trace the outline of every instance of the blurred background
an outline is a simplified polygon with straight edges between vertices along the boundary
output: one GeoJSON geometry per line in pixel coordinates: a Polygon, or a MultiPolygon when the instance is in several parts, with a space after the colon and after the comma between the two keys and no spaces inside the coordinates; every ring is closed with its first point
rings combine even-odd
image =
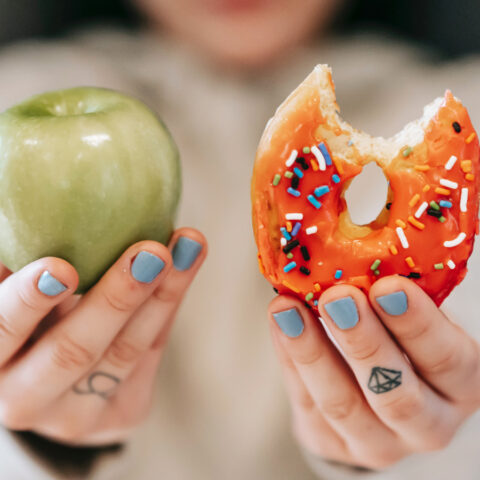
{"type": "MultiPolygon", "coordinates": [[[[473,0],[349,0],[337,20],[336,28],[346,30],[363,29],[389,31],[435,49],[443,56],[452,57],[480,51],[480,2],[473,0]]],[[[127,0],[0,0],[0,46],[29,37],[53,37],[61,35],[71,29],[94,23],[109,23],[134,28],[139,24],[139,19],[127,0]]]]}

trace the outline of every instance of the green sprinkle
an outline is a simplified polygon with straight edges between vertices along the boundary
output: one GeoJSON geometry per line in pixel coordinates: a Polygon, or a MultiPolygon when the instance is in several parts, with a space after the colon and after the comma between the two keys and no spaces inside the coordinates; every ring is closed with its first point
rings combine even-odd
{"type": "Polygon", "coordinates": [[[279,183],[281,179],[281,175],[280,174],[276,174],[273,179],[273,182],[272,182],[274,186],[277,186],[279,183]]]}
{"type": "Polygon", "coordinates": [[[370,268],[373,271],[377,270],[377,269],[379,266],[381,262],[381,260],[380,259],[376,259],[372,264],[370,268]]]}
{"type": "Polygon", "coordinates": [[[287,258],[289,259],[293,258],[293,253],[289,252],[290,253],[286,254],[287,258]]]}
{"type": "Polygon", "coordinates": [[[304,154],[309,154],[311,150],[310,151],[310,147],[303,147],[303,150],[302,150],[304,154]]]}
{"type": "Polygon", "coordinates": [[[378,269],[374,271],[374,273],[377,277],[380,273],[380,272],[378,269]]]}
{"type": "Polygon", "coordinates": [[[436,210],[440,210],[440,206],[435,201],[431,201],[430,203],[430,207],[436,210]]]}
{"type": "Polygon", "coordinates": [[[311,292],[309,292],[305,297],[305,299],[307,302],[311,300],[314,296],[315,295],[311,292]]]}
{"type": "Polygon", "coordinates": [[[286,171],[284,175],[287,178],[292,178],[293,176],[293,172],[289,171],[286,171]]]}
{"type": "Polygon", "coordinates": [[[442,223],[444,223],[446,220],[447,219],[443,216],[439,217],[438,220],[442,223]]]}
{"type": "Polygon", "coordinates": [[[434,268],[437,270],[440,270],[444,269],[444,264],[442,263],[436,263],[438,264],[434,264],[434,268]]]}
{"type": "Polygon", "coordinates": [[[403,152],[402,153],[404,157],[408,157],[412,152],[413,151],[412,147],[408,146],[403,150],[403,152]]]}

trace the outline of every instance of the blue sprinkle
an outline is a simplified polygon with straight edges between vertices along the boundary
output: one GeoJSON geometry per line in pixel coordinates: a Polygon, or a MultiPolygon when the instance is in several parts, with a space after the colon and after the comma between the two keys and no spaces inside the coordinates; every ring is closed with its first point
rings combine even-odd
{"type": "Polygon", "coordinates": [[[329,192],[329,188],[327,185],[323,185],[316,188],[314,191],[315,196],[320,197],[325,194],[329,192]]]}
{"type": "Polygon", "coordinates": [[[293,228],[291,232],[292,237],[293,236],[296,236],[298,233],[302,225],[300,222],[297,222],[293,228]]]}
{"type": "Polygon", "coordinates": [[[308,195],[307,200],[317,209],[319,209],[320,208],[322,204],[312,195],[308,195]]]}
{"type": "Polygon", "coordinates": [[[440,200],[439,203],[440,207],[451,208],[452,206],[452,202],[444,200],[440,200]]]}
{"type": "Polygon", "coordinates": [[[283,271],[286,273],[290,272],[290,271],[296,267],[296,262],[293,261],[284,266],[283,271]]]}
{"type": "Polygon", "coordinates": [[[299,197],[301,195],[299,191],[294,189],[291,187],[290,186],[287,190],[288,193],[295,197],[299,197]]]}
{"type": "Polygon", "coordinates": [[[338,184],[340,182],[340,178],[337,174],[333,174],[335,175],[332,175],[332,179],[334,183],[338,184]]]}
{"type": "Polygon", "coordinates": [[[297,167],[294,168],[294,172],[299,178],[303,178],[304,175],[302,171],[297,167]]]}
{"type": "Polygon", "coordinates": [[[353,140],[351,139],[349,140],[347,145],[349,146],[353,146],[354,144],[353,140]]]}
{"type": "Polygon", "coordinates": [[[313,304],[315,305],[313,306],[318,306],[318,300],[314,300],[313,304]]]}
{"type": "Polygon", "coordinates": [[[343,271],[341,270],[336,270],[334,277],[337,281],[338,280],[342,277],[343,273],[343,271]]]}
{"type": "Polygon", "coordinates": [[[318,146],[325,159],[327,167],[332,165],[332,160],[330,156],[327,148],[325,144],[323,142],[318,145],[318,146]]]}
{"type": "Polygon", "coordinates": [[[289,241],[291,240],[291,236],[288,231],[287,231],[285,227],[282,227],[280,228],[281,232],[288,242],[289,241]]]}

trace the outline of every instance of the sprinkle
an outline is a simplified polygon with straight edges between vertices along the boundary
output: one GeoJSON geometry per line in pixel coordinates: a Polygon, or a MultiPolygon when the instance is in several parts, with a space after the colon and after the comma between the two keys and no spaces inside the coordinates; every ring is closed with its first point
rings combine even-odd
{"type": "Polygon", "coordinates": [[[310,259],[310,255],[307,247],[305,246],[301,246],[301,250],[302,256],[305,261],[309,261],[310,259]]]}
{"type": "Polygon", "coordinates": [[[390,245],[389,249],[392,255],[396,255],[398,254],[398,250],[395,245],[390,245]]]}
{"type": "Polygon", "coordinates": [[[452,155],[446,163],[445,165],[445,169],[449,171],[450,170],[451,170],[457,161],[459,159],[454,155],[452,155]]]}
{"type": "Polygon", "coordinates": [[[465,175],[465,179],[469,181],[473,181],[475,177],[474,176],[473,174],[469,173],[465,175]]]}
{"type": "Polygon", "coordinates": [[[448,241],[445,241],[444,244],[445,247],[450,248],[457,246],[462,243],[465,239],[466,238],[466,234],[463,232],[461,232],[456,238],[448,241]]]}
{"type": "Polygon", "coordinates": [[[310,153],[310,149],[307,145],[307,147],[303,147],[302,151],[304,154],[308,154],[310,153]]]}
{"type": "Polygon", "coordinates": [[[287,178],[292,178],[293,176],[293,172],[289,171],[286,171],[284,175],[287,178]]]}
{"type": "Polygon", "coordinates": [[[351,147],[352,145],[353,147],[354,143],[352,139],[350,139],[347,144],[347,145],[351,147]]]}
{"type": "Polygon", "coordinates": [[[324,142],[321,142],[318,146],[325,159],[327,167],[332,165],[332,160],[329,153],[327,148],[324,142]]]}
{"type": "Polygon", "coordinates": [[[450,190],[444,188],[438,187],[436,188],[435,189],[435,193],[443,195],[450,195],[450,190]]]}
{"type": "Polygon", "coordinates": [[[301,195],[299,191],[290,187],[287,190],[287,192],[291,195],[295,197],[299,197],[301,195]]]}
{"type": "Polygon", "coordinates": [[[452,206],[452,202],[445,200],[440,200],[439,202],[439,206],[442,207],[447,208],[451,208],[452,206]]]}
{"type": "Polygon", "coordinates": [[[472,161],[470,160],[464,160],[460,162],[460,164],[461,168],[464,173],[467,173],[471,171],[472,163],[472,161]]]}
{"type": "Polygon", "coordinates": [[[299,177],[295,176],[291,179],[291,187],[295,190],[297,190],[299,186],[299,181],[300,183],[299,177]]]}
{"type": "Polygon", "coordinates": [[[293,228],[291,234],[292,236],[296,236],[298,233],[302,225],[300,222],[297,222],[293,228]]]}
{"type": "Polygon", "coordinates": [[[272,182],[273,186],[277,186],[279,183],[281,179],[281,175],[280,174],[276,174],[274,177],[272,182]]]}
{"type": "Polygon", "coordinates": [[[406,228],[406,223],[401,220],[402,219],[397,219],[396,222],[395,222],[397,226],[403,229],[406,228]]]}
{"type": "Polygon", "coordinates": [[[420,218],[427,209],[429,205],[428,202],[423,202],[414,214],[415,218],[420,218]]]}
{"type": "Polygon", "coordinates": [[[436,210],[440,210],[440,206],[434,201],[431,201],[430,203],[430,207],[436,210]]]}
{"type": "Polygon", "coordinates": [[[286,229],[285,227],[281,227],[280,229],[283,235],[286,239],[288,241],[292,240],[290,235],[286,229]]]}
{"type": "Polygon", "coordinates": [[[434,269],[437,270],[443,270],[444,268],[444,264],[442,263],[438,263],[434,264],[434,269]]]}
{"type": "Polygon", "coordinates": [[[288,168],[292,166],[294,164],[296,157],[297,159],[298,151],[293,149],[290,155],[285,164],[288,168]]]}
{"type": "Polygon", "coordinates": [[[343,166],[341,161],[338,158],[334,157],[332,158],[333,162],[339,174],[343,174],[344,172],[343,166]]]}
{"type": "Polygon", "coordinates": [[[422,189],[423,192],[428,192],[430,189],[430,185],[426,184],[428,185],[425,185],[422,189]]]}
{"type": "Polygon", "coordinates": [[[468,191],[468,188],[462,188],[461,190],[460,207],[460,211],[463,212],[467,212],[468,191]]]}
{"type": "Polygon", "coordinates": [[[306,227],[306,231],[305,229],[307,235],[311,235],[317,233],[318,229],[317,226],[312,226],[307,228],[306,227]]]}
{"type": "Polygon", "coordinates": [[[440,184],[440,185],[453,189],[457,189],[458,187],[458,183],[445,179],[441,178],[439,182],[440,184]]]}
{"type": "Polygon", "coordinates": [[[314,155],[317,160],[319,165],[319,169],[322,171],[326,171],[326,162],[324,157],[320,150],[319,150],[317,146],[311,146],[311,151],[314,155]]]}
{"type": "Polygon", "coordinates": [[[280,243],[282,247],[286,245],[287,244],[287,240],[286,238],[282,236],[280,239],[280,243]]]}
{"type": "Polygon", "coordinates": [[[314,283],[314,288],[316,292],[320,292],[321,291],[321,287],[319,283],[314,283]]]}
{"type": "Polygon", "coordinates": [[[461,127],[459,123],[455,121],[455,122],[452,123],[452,126],[453,128],[456,133],[460,133],[461,131],[461,127]]]}
{"type": "Polygon", "coordinates": [[[378,266],[380,265],[381,261],[380,259],[376,259],[369,268],[373,271],[377,270],[378,266]]]}
{"type": "Polygon", "coordinates": [[[420,195],[417,193],[410,199],[409,204],[410,207],[414,207],[419,200],[420,199],[420,195]]]}
{"type": "Polygon", "coordinates": [[[409,244],[405,234],[402,228],[401,227],[397,227],[396,230],[397,235],[400,241],[402,246],[404,249],[408,249],[409,248],[409,244]]]}
{"type": "Polygon", "coordinates": [[[303,214],[301,213],[287,213],[285,216],[286,220],[302,220],[303,218],[303,214]]]}
{"type": "Polygon", "coordinates": [[[320,208],[322,204],[312,195],[308,195],[307,200],[317,209],[319,209],[320,208]]]}
{"type": "Polygon", "coordinates": [[[299,290],[294,286],[287,281],[285,280],[283,280],[282,283],[285,287],[291,290],[296,293],[299,293],[299,290]]]}
{"type": "Polygon", "coordinates": [[[388,202],[385,207],[387,210],[390,210],[391,206],[392,206],[392,202],[388,202]]]}
{"type": "Polygon", "coordinates": [[[318,300],[314,300],[313,302],[314,306],[318,306],[318,300]]]}
{"type": "Polygon", "coordinates": [[[318,163],[312,158],[310,161],[313,171],[318,171],[319,169],[318,163]]]}
{"type": "Polygon", "coordinates": [[[473,132],[466,138],[465,142],[466,144],[470,144],[474,139],[476,136],[475,132],[473,132]]]}
{"type": "Polygon", "coordinates": [[[405,262],[410,268],[414,268],[415,266],[415,264],[411,256],[405,258],[405,262]]]}
{"type": "Polygon", "coordinates": [[[414,218],[413,216],[409,216],[408,219],[409,223],[410,223],[417,228],[421,230],[423,230],[425,227],[425,225],[419,221],[414,218]]]}
{"type": "Polygon", "coordinates": [[[338,280],[342,277],[343,273],[343,271],[339,269],[337,270],[336,271],[334,277],[337,281],[338,280]]]}
{"type": "MultiPolygon", "coordinates": [[[[310,273],[311,273],[309,269],[304,266],[301,266],[299,269],[300,272],[305,275],[310,275],[310,273]]],[[[313,294],[312,295],[313,297],[313,294]]]]}
{"type": "Polygon", "coordinates": [[[414,166],[415,170],[420,171],[427,171],[431,168],[430,167],[429,165],[416,165],[414,166]]]}
{"type": "Polygon", "coordinates": [[[316,188],[315,187],[314,193],[316,197],[320,197],[323,195],[324,195],[330,191],[328,186],[327,185],[323,185],[316,188]]]}
{"type": "Polygon", "coordinates": [[[373,272],[374,274],[374,275],[378,276],[380,273],[380,272],[378,269],[373,272]]]}
{"type": "Polygon", "coordinates": [[[447,263],[447,266],[452,270],[456,267],[455,263],[451,260],[450,259],[447,263]]]}
{"type": "Polygon", "coordinates": [[[301,165],[303,169],[304,170],[308,170],[309,167],[304,157],[298,157],[295,161],[301,165]]]}
{"type": "Polygon", "coordinates": [[[305,296],[305,300],[308,301],[309,301],[313,298],[314,294],[311,292],[310,292],[305,296]]]}
{"type": "Polygon", "coordinates": [[[286,254],[286,256],[288,259],[292,259],[294,257],[293,253],[289,252],[291,253],[286,254]]]}
{"type": "Polygon", "coordinates": [[[265,268],[264,266],[261,258],[260,255],[257,255],[258,266],[260,271],[262,275],[265,274],[265,268]]]}
{"type": "Polygon", "coordinates": [[[439,217],[438,220],[442,223],[443,223],[447,220],[446,219],[443,215],[439,217]]]}
{"type": "Polygon", "coordinates": [[[417,279],[421,278],[421,277],[420,273],[416,272],[410,272],[407,276],[407,278],[413,278],[417,279]]]}
{"type": "Polygon", "coordinates": [[[289,234],[292,230],[292,223],[289,221],[286,222],[286,227],[288,233],[289,231],[289,234]]]}
{"type": "Polygon", "coordinates": [[[442,212],[433,208],[429,208],[428,210],[427,208],[427,214],[434,217],[438,218],[442,217],[442,212]]]}
{"type": "Polygon", "coordinates": [[[284,266],[283,271],[286,273],[290,272],[292,270],[296,267],[296,262],[293,261],[284,266]]]}
{"type": "Polygon", "coordinates": [[[299,245],[299,241],[295,239],[290,242],[283,248],[283,252],[286,254],[290,253],[291,251],[299,245]]]}
{"type": "Polygon", "coordinates": [[[302,171],[297,167],[294,168],[294,172],[299,178],[303,178],[304,175],[302,171]]]}
{"type": "Polygon", "coordinates": [[[412,147],[408,146],[403,149],[402,153],[404,157],[408,157],[412,152],[413,151],[412,147]]]}
{"type": "Polygon", "coordinates": [[[332,175],[332,181],[337,184],[340,182],[340,178],[337,174],[333,174],[335,175],[332,175]]]}

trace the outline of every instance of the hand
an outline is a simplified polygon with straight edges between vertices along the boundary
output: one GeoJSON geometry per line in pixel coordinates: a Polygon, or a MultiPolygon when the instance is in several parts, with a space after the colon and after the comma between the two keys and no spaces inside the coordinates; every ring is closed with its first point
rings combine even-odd
{"type": "Polygon", "coordinates": [[[335,286],[325,291],[319,299],[319,311],[324,322],[343,354],[336,349],[318,320],[301,302],[282,295],[273,300],[269,309],[273,339],[282,367],[293,412],[293,427],[300,444],[312,453],[324,458],[370,468],[384,468],[413,453],[443,449],[449,442],[462,422],[480,406],[480,350],[478,344],[445,316],[415,283],[399,275],[378,280],[369,292],[370,302],[360,290],[346,285],[335,286]]]}
{"type": "Polygon", "coordinates": [[[32,431],[60,442],[79,445],[98,445],[123,441],[148,412],[156,370],[161,358],[176,311],[186,291],[205,258],[207,249],[205,239],[198,231],[186,228],[175,231],[168,248],[156,242],[144,241],[131,246],[105,274],[95,286],[81,298],[72,296],[79,281],[76,272],[70,264],[58,258],[43,258],[10,275],[0,285],[0,422],[10,429],[32,431]]]}

